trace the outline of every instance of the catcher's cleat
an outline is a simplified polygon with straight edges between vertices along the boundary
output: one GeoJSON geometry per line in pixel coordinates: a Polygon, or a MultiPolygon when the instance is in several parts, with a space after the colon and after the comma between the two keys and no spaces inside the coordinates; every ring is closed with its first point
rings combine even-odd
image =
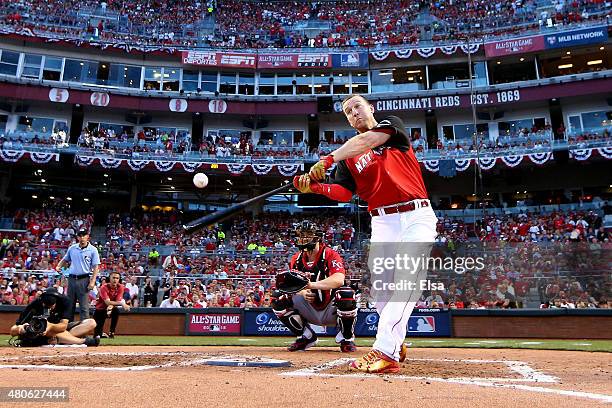
{"type": "Polygon", "coordinates": [[[84,344],[88,347],[95,347],[99,346],[100,342],[100,337],[98,336],[93,337],[89,336],[85,338],[85,340],[84,344]]]}
{"type": "Polygon", "coordinates": [[[400,348],[399,362],[404,362],[407,356],[408,349],[408,345],[406,343],[402,343],[401,350],[400,348]]]}
{"type": "Polygon", "coordinates": [[[386,373],[398,373],[400,369],[399,363],[385,355],[385,354],[377,350],[371,350],[371,351],[359,359],[353,361],[350,365],[351,369],[369,373],[385,374],[386,373]]]}
{"type": "Polygon", "coordinates": [[[342,353],[351,353],[356,351],[357,349],[354,342],[352,341],[343,340],[340,344],[340,349],[342,353]]]}
{"type": "Polygon", "coordinates": [[[291,344],[287,347],[287,350],[291,352],[298,351],[304,351],[317,344],[318,340],[317,336],[313,334],[313,338],[308,339],[302,336],[297,338],[295,342],[291,344]]]}

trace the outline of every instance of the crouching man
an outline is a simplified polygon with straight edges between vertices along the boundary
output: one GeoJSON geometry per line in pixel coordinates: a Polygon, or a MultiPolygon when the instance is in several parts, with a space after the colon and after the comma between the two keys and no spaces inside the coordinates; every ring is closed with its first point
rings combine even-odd
{"type": "Polygon", "coordinates": [[[94,319],[86,319],[76,322],[72,322],[72,301],[66,296],[61,294],[54,288],[49,288],[37,298],[27,305],[18,318],[15,325],[11,327],[10,332],[11,336],[17,337],[17,341],[13,342],[14,345],[22,347],[36,347],[45,345],[66,344],[64,345],[84,344],[90,347],[99,345],[99,338],[90,336],[94,331],[96,324],[94,319]]]}

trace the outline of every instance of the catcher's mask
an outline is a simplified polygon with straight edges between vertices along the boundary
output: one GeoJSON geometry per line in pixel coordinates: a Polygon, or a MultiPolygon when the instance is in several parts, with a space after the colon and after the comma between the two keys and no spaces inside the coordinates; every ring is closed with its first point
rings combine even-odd
{"type": "Polygon", "coordinates": [[[321,232],[315,224],[308,220],[304,220],[295,227],[296,246],[302,251],[310,251],[314,249],[316,245],[321,239],[321,232]]]}

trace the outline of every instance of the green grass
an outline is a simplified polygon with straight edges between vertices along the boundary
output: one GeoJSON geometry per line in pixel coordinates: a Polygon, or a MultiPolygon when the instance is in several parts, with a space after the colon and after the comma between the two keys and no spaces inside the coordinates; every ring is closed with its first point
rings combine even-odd
{"type": "MultiPolygon", "coordinates": [[[[564,350],[600,352],[612,352],[612,340],[560,340],[538,339],[472,339],[440,338],[410,338],[406,341],[412,343],[411,347],[420,348],[424,347],[441,348],[477,348],[496,349],[500,348],[521,349],[564,350]]],[[[102,339],[102,345],[127,346],[246,346],[284,347],[293,340],[288,337],[224,337],[202,336],[119,336],[114,339],[102,339]]],[[[319,338],[319,345],[325,347],[336,347],[333,338],[319,338]]],[[[370,347],[374,340],[373,338],[357,339],[357,346],[370,347]]],[[[0,346],[8,346],[9,335],[0,335],[0,346]]]]}

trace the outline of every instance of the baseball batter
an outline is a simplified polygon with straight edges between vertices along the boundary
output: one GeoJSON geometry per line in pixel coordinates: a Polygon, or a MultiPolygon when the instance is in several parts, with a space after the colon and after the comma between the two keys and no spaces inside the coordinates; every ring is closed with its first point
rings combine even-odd
{"type": "MultiPolygon", "coordinates": [[[[322,194],[334,200],[345,202],[350,200],[355,193],[368,203],[368,210],[372,217],[371,246],[378,244],[388,252],[392,245],[382,243],[433,243],[435,239],[437,218],[432,210],[419,165],[402,120],[392,115],[378,122],[374,117],[374,108],[362,95],[352,94],[342,102],[343,111],[349,123],[359,133],[329,155],[322,157],[311,169],[308,175],[303,175],[294,179],[294,184],[301,192],[322,194]],[[337,165],[332,185],[318,182],[324,179],[325,173],[335,162],[337,165]]],[[[380,316],[376,339],[372,351],[351,364],[352,369],[373,373],[391,373],[400,371],[398,361],[404,361],[407,351],[404,341],[408,320],[421,293],[418,289],[400,296],[396,294],[375,299],[376,310],[380,316]]],[[[415,271],[415,276],[426,274],[426,269],[415,271]]],[[[385,275],[386,279],[393,280],[395,276],[385,275]]]]}
{"type": "Polygon", "coordinates": [[[304,221],[296,227],[296,241],[299,251],[293,255],[290,261],[290,269],[310,273],[310,281],[304,290],[293,295],[283,294],[275,290],[272,295],[272,307],[276,315],[292,333],[298,336],[297,340],[288,347],[288,351],[296,351],[305,350],[317,344],[317,336],[309,323],[324,326],[339,326],[339,331],[336,338],[342,352],[352,352],[356,350],[354,342],[354,329],[357,313],[357,306],[354,289],[345,286],[345,269],[342,259],[339,254],[320,240],[322,233],[316,225],[309,221],[304,221]]]}

